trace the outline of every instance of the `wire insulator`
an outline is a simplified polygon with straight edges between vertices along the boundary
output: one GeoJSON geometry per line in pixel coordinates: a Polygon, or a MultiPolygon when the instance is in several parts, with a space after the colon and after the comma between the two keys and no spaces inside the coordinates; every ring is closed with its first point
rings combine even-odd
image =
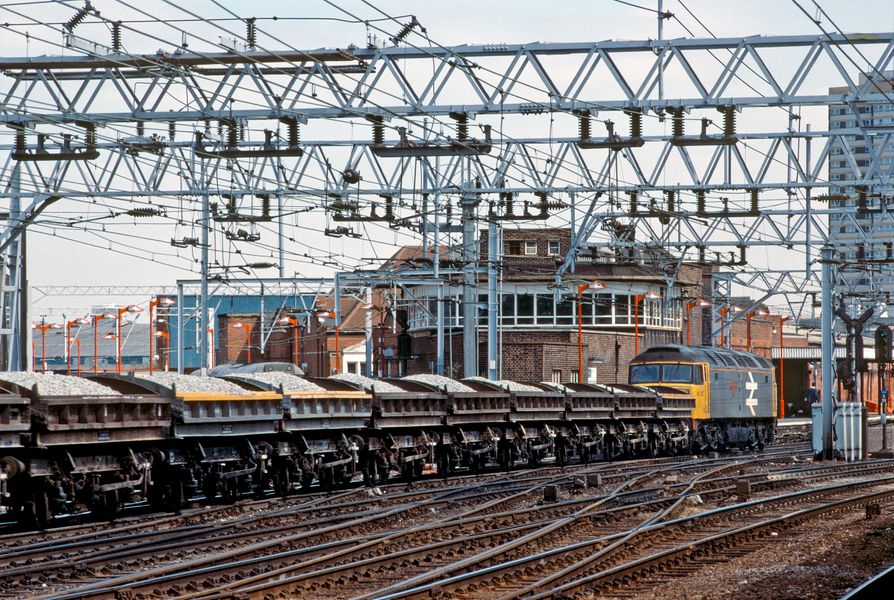
{"type": "Polygon", "coordinates": [[[451,112],[449,116],[457,122],[457,140],[461,142],[468,140],[468,114],[464,112],[451,112]]]}
{"type": "Polygon", "coordinates": [[[252,17],[246,20],[246,36],[248,48],[253,49],[256,47],[256,33],[255,24],[256,18],[252,17]]]}
{"type": "Polygon", "coordinates": [[[95,148],[96,144],[96,140],[95,125],[91,123],[86,124],[82,125],[86,130],[86,144],[88,148],[95,148]]]}
{"type": "Polygon", "coordinates": [[[706,212],[705,194],[705,190],[696,190],[697,208],[696,213],[703,216],[706,212]]]}
{"type": "Polygon", "coordinates": [[[114,53],[121,54],[122,50],[121,21],[116,21],[112,23],[112,49],[114,53]]]}
{"type": "Polygon", "coordinates": [[[245,141],[246,137],[246,125],[245,121],[241,121],[238,123],[239,137],[240,141],[245,141]]]}
{"type": "Polygon", "coordinates": [[[265,194],[265,195],[261,196],[261,210],[262,216],[266,218],[270,216],[270,196],[265,194]]]}
{"type": "Polygon", "coordinates": [[[235,122],[228,123],[227,136],[227,143],[228,147],[233,148],[237,147],[238,139],[238,131],[237,126],[235,122]]]}
{"type": "Polygon", "coordinates": [[[290,146],[298,146],[300,142],[300,135],[299,124],[297,118],[292,118],[288,123],[288,141],[290,146]]]}
{"type": "Polygon", "coordinates": [[[22,127],[17,127],[15,135],[15,152],[20,154],[26,152],[26,142],[24,126],[20,126],[22,127]]]}
{"type": "Polygon", "coordinates": [[[142,121],[137,121],[136,126],[136,130],[137,136],[141,136],[140,137],[144,136],[144,122],[142,121]]]}
{"type": "Polygon", "coordinates": [[[90,1],[88,0],[85,4],[70,20],[63,25],[70,33],[87,17],[89,13],[93,11],[93,8],[90,1]]]}
{"type": "Polygon", "coordinates": [[[579,137],[581,141],[589,140],[591,136],[590,121],[590,115],[588,111],[578,111],[577,113],[579,120],[579,137]]]}
{"type": "Polygon", "coordinates": [[[168,131],[170,141],[174,141],[176,133],[176,123],[172,121],[173,122],[169,122],[168,131]]]}
{"type": "Polygon", "coordinates": [[[682,107],[669,110],[672,115],[672,133],[673,137],[683,137],[685,133],[685,129],[684,112],[682,107]]]}
{"type": "Polygon", "coordinates": [[[673,213],[676,211],[675,204],[675,190],[670,190],[666,192],[667,196],[667,210],[669,213],[673,213]]]}
{"type": "Polygon", "coordinates": [[[731,137],[735,136],[736,130],[736,112],[734,106],[726,106],[718,108],[718,110],[723,113],[723,131],[725,137],[731,137]]]}
{"type": "Polygon", "coordinates": [[[378,116],[369,117],[371,118],[373,125],[373,144],[379,146],[384,145],[384,129],[382,121],[382,117],[378,116]]]}
{"type": "Polygon", "coordinates": [[[642,112],[638,109],[629,109],[626,111],[630,119],[630,138],[642,138],[642,112]]]}
{"type": "Polygon", "coordinates": [[[138,217],[146,217],[161,216],[162,212],[156,208],[147,207],[145,208],[136,208],[128,210],[126,214],[129,216],[138,217]]]}
{"type": "Polygon", "coordinates": [[[759,211],[758,199],[759,197],[759,190],[756,188],[750,190],[751,200],[751,212],[756,215],[759,211]]]}
{"type": "Polygon", "coordinates": [[[236,204],[236,198],[234,194],[227,199],[227,211],[231,214],[235,214],[237,209],[236,204]]]}
{"type": "Polygon", "coordinates": [[[630,199],[630,214],[635,216],[638,212],[638,191],[632,191],[628,192],[630,199]]]}
{"type": "Polygon", "coordinates": [[[864,187],[858,187],[857,207],[857,211],[864,214],[867,210],[867,189],[864,187]]]}
{"type": "Polygon", "coordinates": [[[400,31],[390,39],[396,45],[405,39],[410,33],[415,26],[419,25],[419,23],[415,16],[412,16],[410,22],[404,25],[400,31]]]}

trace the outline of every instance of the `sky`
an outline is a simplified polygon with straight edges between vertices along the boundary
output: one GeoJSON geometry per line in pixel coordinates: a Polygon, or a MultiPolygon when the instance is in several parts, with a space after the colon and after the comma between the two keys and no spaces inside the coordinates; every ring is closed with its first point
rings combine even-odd
{"type": "MultiPolygon", "coordinates": [[[[243,24],[232,21],[195,22],[193,17],[213,18],[237,16],[258,18],[259,44],[269,49],[288,45],[302,50],[382,43],[383,33],[376,28],[394,32],[394,21],[381,20],[383,13],[405,23],[414,14],[436,45],[519,43],[559,41],[639,40],[657,37],[655,1],[631,1],[648,10],[612,0],[548,2],[492,1],[410,2],[382,1],[371,3],[353,0],[285,2],[192,0],[188,2],[95,0],[93,4],[104,18],[125,21],[124,46],[129,53],[151,53],[159,49],[169,51],[186,39],[192,49],[211,51],[229,29],[242,36],[243,24]],[[136,23],[156,19],[167,23],[136,23]],[[371,24],[350,22],[358,18],[371,24]]],[[[178,279],[197,279],[199,266],[195,249],[172,249],[168,240],[198,235],[191,216],[192,200],[165,203],[165,219],[108,218],[109,213],[132,207],[106,200],[72,202],[63,199],[45,214],[29,236],[29,279],[33,285],[171,285],[178,279]]],[[[288,256],[284,272],[309,277],[330,276],[334,269],[370,268],[402,244],[414,242],[414,235],[371,224],[361,231],[362,240],[324,236],[322,230],[331,225],[316,211],[307,211],[307,198],[290,205],[286,225],[288,256]]],[[[664,38],[690,37],[687,28],[699,37],[720,36],[819,34],[819,27],[790,1],[667,0],[663,8],[676,16],[664,22],[664,38]]],[[[23,2],[11,0],[0,6],[0,57],[72,54],[59,47],[62,26],[83,3],[79,2],[23,2]]],[[[820,3],[839,27],[847,32],[891,31],[894,26],[894,2],[827,0],[820,3]]],[[[249,262],[276,262],[274,227],[260,226],[261,246],[239,247],[217,235],[212,256],[221,265],[237,265],[249,262]]],[[[32,316],[64,312],[69,318],[91,305],[123,301],[119,298],[55,296],[38,299],[32,316]]],[[[304,139],[352,138],[369,134],[367,124],[313,123],[302,131],[304,139]]],[[[511,123],[515,135],[551,136],[554,127],[570,135],[574,124],[545,118],[511,123]]],[[[741,127],[765,131],[785,129],[785,121],[777,109],[743,113],[741,127]]],[[[795,268],[803,263],[798,250],[786,253],[763,249],[750,256],[756,265],[778,264],[779,259],[795,268]]],[[[108,43],[108,26],[88,20],[76,30],[87,39],[108,43]]],[[[827,128],[825,112],[817,109],[804,111],[801,123],[811,123],[814,130],[827,128]]],[[[819,14],[812,0],[798,0],[812,17],[819,14]]],[[[10,132],[1,132],[0,147],[8,148],[12,140],[10,132]]],[[[0,96],[9,90],[10,79],[0,75],[0,96]]],[[[666,130],[666,124],[648,123],[646,133],[666,130]]],[[[565,212],[549,223],[558,226],[568,223],[565,212]]],[[[256,276],[276,276],[276,270],[256,270],[256,276]]],[[[819,24],[830,31],[833,27],[824,16],[819,24]]],[[[622,67],[635,70],[643,66],[631,64],[622,67]]],[[[667,94],[675,92],[671,78],[667,94]]],[[[0,149],[1,166],[7,150],[0,149]]]]}

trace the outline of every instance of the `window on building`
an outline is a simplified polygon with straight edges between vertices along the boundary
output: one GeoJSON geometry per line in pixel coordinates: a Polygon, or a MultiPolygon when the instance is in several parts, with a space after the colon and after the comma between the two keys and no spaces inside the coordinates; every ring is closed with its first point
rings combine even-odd
{"type": "Polygon", "coordinates": [[[574,302],[570,299],[564,299],[556,304],[556,325],[570,325],[574,324],[574,302]]]}
{"type": "Polygon", "coordinates": [[[552,325],[555,321],[555,308],[554,299],[551,294],[538,294],[536,298],[536,313],[537,323],[540,324],[552,325]]]}
{"type": "Polygon", "coordinates": [[[517,294],[517,324],[522,325],[529,324],[533,324],[534,310],[534,295],[530,294],[517,294]]]}
{"type": "Polygon", "coordinates": [[[577,383],[580,381],[579,378],[579,372],[576,370],[572,370],[570,373],[570,381],[573,383],[577,383]]]}
{"type": "Polygon", "coordinates": [[[348,373],[357,374],[357,367],[358,363],[356,362],[348,362],[347,365],[347,369],[348,373]]]}
{"type": "Polygon", "coordinates": [[[610,325],[612,318],[612,295],[608,294],[598,294],[593,296],[594,302],[595,325],[610,325]]]}
{"type": "Polygon", "coordinates": [[[523,245],[521,241],[506,241],[504,245],[504,255],[518,256],[523,254],[523,245]]]}
{"type": "Polygon", "coordinates": [[[630,315],[631,313],[630,308],[631,298],[626,295],[615,295],[615,325],[627,325],[632,323],[630,315]]]}
{"type": "Polygon", "coordinates": [[[548,241],[548,254],[551,256],[558,256],[560,253],[560,241],[548,241]]]}
{"type": "Polygon", "coordinates": [[[530,256],[537,255],[537,241],[525,241],[524,254],[530,256]]]}
{"type": "Polygon", "coordinates": [[[358,363],[358,369],[357,374],[365,374],[366,370],[366,362],[364,361],[358,363]]]}
{"type": "Polygon", "coordinates": [[[551,377],[551,381],[554,383],[561,383],[562,381],[562,371],[559,369],[553,369],[552,372],[551,377]]]}
{"type": "Polygon", "coordinates": [[[503,325],[513,325],[515,322],[515,294],[502,294],[501,299],[501,320],[503,325]]]}

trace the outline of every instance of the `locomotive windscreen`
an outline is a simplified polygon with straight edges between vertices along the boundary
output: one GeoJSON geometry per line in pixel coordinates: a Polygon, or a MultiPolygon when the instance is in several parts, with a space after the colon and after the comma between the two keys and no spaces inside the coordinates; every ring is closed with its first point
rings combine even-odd
{"type": "Polygon", "coordinates": [[[669,383],[678,383],[699,384],[703,383],[702,370],[698,365],[682,364],[636,364],[630,366],[629,382],[633,384],[642,383],[654,383],[658,382],[669,383]]]}

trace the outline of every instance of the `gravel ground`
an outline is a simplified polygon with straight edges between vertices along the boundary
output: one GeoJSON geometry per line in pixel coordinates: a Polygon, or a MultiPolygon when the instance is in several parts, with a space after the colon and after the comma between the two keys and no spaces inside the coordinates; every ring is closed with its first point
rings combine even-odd
{"type": "Polygon", "coordinates": [[[0,372],[0,379],[30,389],[37,383],[38,393],[42,396],[50,397],[57,396],[88,395],[99,395],[116,396],[121,394],[113,389],[99,383],[83,378],[47,373],[23,372],[0,372]]]}
{"type": "MultiPolygon", "coordinates": [[[[649,592],[634,597],[644,600],[664,599],[683,600],[729,600],[822,600],[838,598],[851,588],[880,571],[894,560],[894,505],[888,503],[882,507],[882,516],[867,520],[862,508],[849,513],[836,515],[829,520],[812,522],[772,538],[756,551],[724,562],[707,565],[685,577],[653,586],[649,592]]],[[[605,598],[618,597],[606,594],[605,598]]]]}

